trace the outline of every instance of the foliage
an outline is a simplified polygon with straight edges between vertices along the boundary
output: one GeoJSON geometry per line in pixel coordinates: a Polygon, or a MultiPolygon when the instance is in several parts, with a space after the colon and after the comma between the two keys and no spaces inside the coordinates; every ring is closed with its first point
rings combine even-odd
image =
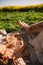
{"type": "Polygon", "coordinates": [[[6,29],[6,31],[9,31],[7,32],[16,30],[20,29],[18,25],[18,22],[17,22],[19,19],[23,21],[24,21],[30,25],[31,24],[36,23],[42,21],[43,21],[43,7],[40,8],[33,8],[31,9],[27,8],[23,9],[23,8],[16,11],[17,10],[14,11],[13,9],[9,11],[7,10],[9,9],[5,10],[5,9],[2,11],[0,11],[0,29],[6,29]],[[21,10],[22,10],[22,11],[21,12],[21,10]]]}

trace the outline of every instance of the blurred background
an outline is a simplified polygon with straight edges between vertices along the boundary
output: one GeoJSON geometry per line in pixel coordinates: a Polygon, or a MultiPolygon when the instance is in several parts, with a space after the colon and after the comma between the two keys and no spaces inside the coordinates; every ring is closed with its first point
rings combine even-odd
{"type": "Polygon", "coordinates": [[[4,29],[8,32],[14,31],[15,30],[19,30],[20,29],[18,25],[18,21],[19,19],[25,22],[29,25],[39,22],[42,22],[43,20],[43,0],[0,0],[0,29],[4,29]]]}
{"type": "Polygon", "coordinates": [[[29,5],[38,4],[42,4],[43,2],[43,0],[0,0],[0,6],[10,6],[8,5],[13,6],[11,5],[15,6],[19,6],[17,5],[22,6],[29,5]]]}

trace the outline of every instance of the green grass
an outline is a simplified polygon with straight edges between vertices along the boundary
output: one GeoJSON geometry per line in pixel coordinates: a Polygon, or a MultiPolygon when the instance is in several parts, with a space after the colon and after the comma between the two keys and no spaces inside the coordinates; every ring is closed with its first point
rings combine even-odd
{"type": "Polygon", "coordinates": [[[23,21],[24,21],[30,25],[31,24],[36,23],[42,21],[43,21],[43,12],[39,11],[29,10],[31,11],[23,12],[16,11],[10,12],[3,12],[5,11],[0,12],[0,29],[5,29],[7,31],[18,30],[19,28],[18,23],[17,23],[19,19],[23,21]]]}

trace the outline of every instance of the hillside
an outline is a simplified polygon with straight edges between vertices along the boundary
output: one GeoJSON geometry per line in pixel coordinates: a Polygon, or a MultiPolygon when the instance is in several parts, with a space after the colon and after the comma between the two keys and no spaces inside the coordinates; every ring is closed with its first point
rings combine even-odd
{"type": "Polygon", "coordinates": [[[23,6],[0,6],[0,9],[8,8],[9,10],[9,8],[16,9],[27,8],[38,8],[43,7],[43,4],[36,4],[38,5],[33,4],[35,5],[23,6]]]}

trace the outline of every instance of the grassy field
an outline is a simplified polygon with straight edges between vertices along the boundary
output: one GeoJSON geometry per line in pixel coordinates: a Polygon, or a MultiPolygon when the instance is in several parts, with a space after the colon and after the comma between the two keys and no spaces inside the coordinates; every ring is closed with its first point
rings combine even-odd
{"type": "Polygon", "coordinates": [[[43,11],[37,10],[39,11],[35,11],[34,9],[32,10],[22,12],[24,11],[20,12],[21,11],[0,11],[0,29],[5,29],[7,31],[11,31],[20,29],[19,28],[18,23],[17,23],[19,19],[23,21],[24,21],[30,25],[31,24],[36,23],[42,21],[43,21],[43,11]]]}

